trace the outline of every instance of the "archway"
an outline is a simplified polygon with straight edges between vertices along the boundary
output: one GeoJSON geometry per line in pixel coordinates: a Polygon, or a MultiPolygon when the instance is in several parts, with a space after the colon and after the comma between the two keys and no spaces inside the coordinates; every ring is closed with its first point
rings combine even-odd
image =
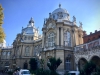
{"type": "Polygon", "coordinates": [[[26,62],[24,62],[23,67],[24,69],[28,69],[28,63],[26,62]]]}
{"type": "Polygon", "coordinates": [[[93,56],[90,61],[90,62],[94,62],[92,63],[97,64],[95,65],[100,67],[100,58],[97,56],[93,56]]]}
{"type": "Polygon", "coordinates": [[[84,66],[88,61],[84,58],[81,58],[80,60],[79,58],[78,65],[79,70],[82,70],[84,66]]]}

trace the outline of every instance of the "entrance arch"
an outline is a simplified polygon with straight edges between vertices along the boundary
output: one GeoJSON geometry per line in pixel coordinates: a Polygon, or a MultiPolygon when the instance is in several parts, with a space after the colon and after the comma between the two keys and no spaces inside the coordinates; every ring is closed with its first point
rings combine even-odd
{"type": "Polygon", "coordinates": [[[84,66],[88,61],[84,58],[80,58],[78,62],[78,66],[79,70],[82,70],[84,66]]]}
{"type": "Polygon", "coordinates": [[[97,65],[95,66],[100,66],[100,57],[96,56],[93,56],[90,61],[90,62],[94,62],[93,63],[97,65]]]}
{"type": "Polygon", "coordinates": [[[23,67],[23,69],[28,69],[28,63],[26,62],[24,62],[23,67]]]}

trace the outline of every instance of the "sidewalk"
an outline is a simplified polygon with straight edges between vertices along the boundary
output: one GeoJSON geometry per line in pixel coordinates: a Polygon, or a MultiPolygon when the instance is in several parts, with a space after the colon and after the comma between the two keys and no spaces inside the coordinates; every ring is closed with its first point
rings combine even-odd
{"type": "Polygon", "coordinates": [[[6,73],[0,73],[0,75],[9,75],[6,73]]]}

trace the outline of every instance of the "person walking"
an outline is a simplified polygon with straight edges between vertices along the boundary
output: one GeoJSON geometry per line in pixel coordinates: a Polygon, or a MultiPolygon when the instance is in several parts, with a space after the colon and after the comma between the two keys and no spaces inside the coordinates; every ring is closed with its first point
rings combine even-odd
{"type": "Polygon", "coordinates": [[[17,75],[19,75],[19,71],[17,69],[16,74],[17,75]]]}
{"type": "Polygon", "coordinates": [[[13,75],[16,75],[16,71],[14,71],[13,75]]]}

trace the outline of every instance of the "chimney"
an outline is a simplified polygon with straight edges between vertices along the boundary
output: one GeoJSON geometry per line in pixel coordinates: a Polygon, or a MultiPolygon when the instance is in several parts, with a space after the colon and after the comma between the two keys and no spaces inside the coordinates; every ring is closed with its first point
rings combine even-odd
{"type": "Polygon", "coordinates": [[[97,30],[95,30],[95,32],[96,34],[97,30]]]}
{"type": "Polygon", "coordinates": [[[90,34],[91,36],[92,32],[90,32],[90,34]]]}
{"type": "Polygon", "coordinates": [[[83,36],[86,36],[87,35],[86,31],[83,31],[83,36]]]}

